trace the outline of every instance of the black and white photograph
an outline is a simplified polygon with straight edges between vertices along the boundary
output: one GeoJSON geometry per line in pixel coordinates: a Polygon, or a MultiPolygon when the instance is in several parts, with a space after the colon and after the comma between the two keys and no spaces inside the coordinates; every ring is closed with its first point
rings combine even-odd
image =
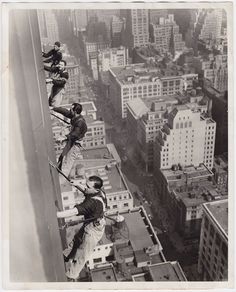
{"type": "Polygon", "coordinates": [[[2,12],[4,25],[2,36],[2,150],[2,247],[3,263],[2,276],[4,289],[124,289],[201,289],[234,287],[234,193],[233,113],[233,2],[91,3],[56,3],[4,3],[2,12]]]}

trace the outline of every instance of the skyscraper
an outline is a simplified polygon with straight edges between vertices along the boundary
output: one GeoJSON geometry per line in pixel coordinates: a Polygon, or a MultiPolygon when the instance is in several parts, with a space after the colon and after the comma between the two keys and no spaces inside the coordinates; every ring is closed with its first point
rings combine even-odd
{"type": "Polygon", "coordinates": [[[141,46],[145,45],[150,42],[149,41],[149,29],[148,14],[148,10],[144,9],[131,9],[127,10],[121,10],[121,16],[125,18],[126,19],[126,23],[125,28],[123,34],[123,45],[127,46],[130,50],[137,46],[141,46]]]}
{"type": "Polygon", "coordinates": [[[54,42],[59,40],[59,36],[58,25],[55,14],[54,13],[52,10],[43,10],[39,9],[41,10],[37,10],[39,25],[41,41],[41,43],[46,44],[54,44],[54,42]]]}
{"type": "Polygon", "coordinates": [[[169,14],[167,18],[163,17],[160,17],[158,23],[151,23],[150,30],[150,36],[151,40],[155,43],[157,51],[158,49],[160,53],[170,52],[174,55],[176,51],[181,51],[184,49],[185,45],[184,41],[182,40],[182,36],[179,32],[179,27],[176,23],[174,19],[174,15],[170,14],[169,14]]]}

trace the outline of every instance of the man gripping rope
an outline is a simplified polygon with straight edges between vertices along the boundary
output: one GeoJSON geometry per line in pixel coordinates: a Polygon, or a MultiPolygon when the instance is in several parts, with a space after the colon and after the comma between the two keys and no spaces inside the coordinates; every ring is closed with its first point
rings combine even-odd
{"type": "MultiPolygon", "coordinates": [[[[63,171],[66,176],[69,176],[70,172],[75,160],[78,158],[81,152],[80,147],[81,149],[81,142],[84,136],[87,131],[87,126],[85,120],[81,114],[82,110],[82,105],[78,103],[73,103],[70,110],[66,109],[62,107],[53,107],[53,111],[57,112],[70,119],[71,127],[70,133],[67,136],[66,144],[59,158],[58,163],[58,168],[63,171]]],[[[64,183],[65,179],[62,177],[59,183],[64,183]]]]}
{"type": "Polygon", "coordinates": [[[76,205],[73,209],[64,211],[57,212],[57,218],[65,218],[77,215],[79,216],[84,215],[85,222],[78,232],[75,235],[73,240],[68,247],[64,252],[65,261],[67,262],[67,270],[66,274],[68,278],[76,280],[79,276],[79,275],[85,264],[90,258],[94,251],[94,249],[99,241],[100,241],[104,233],[106,223],[104,217],[107,202],[105,193],[101,190],[103,185],[103,181],[100,177],[96,176],[90,176],[87,181],[86,186],[79,184],[74,185],[80,188],[83,193],[85,197],[84,201],[80,204],[76,205]]]}
{"type": "Polygon", "coordinates": [[[53,71],[60,62],[62,59],[62,53],[60,51],[60,42],[56,41],[54,45],[54,48],[47,53],[43,52],[42,51],[42,56],[47,59],[44,59],[43,62],[45,63],[49,63],[52,65],[50,66],[44,64],[44,68],[46,71],[53,72],[53,71]]]}

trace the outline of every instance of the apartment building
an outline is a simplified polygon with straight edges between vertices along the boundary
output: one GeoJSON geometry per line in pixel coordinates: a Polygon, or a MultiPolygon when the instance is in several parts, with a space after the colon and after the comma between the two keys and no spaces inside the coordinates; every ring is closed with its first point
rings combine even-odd
{"type": "Polygon", "coordinates": [[[166,9],[150,9],[149,12],[149,22],[155,24],[155,23],[159,23],[159,20],[162,16],[162,18],[166,18],[168,15],[168,10],[166,9]]]}
{"type": "Polygon", "coordinates": [[[203,218],[202,223],[200,243],[199,250],[198,271],[202,276],[202,280],[209,281],[228,281],[228,200],[221,200],[221,201],[205,203],[203,206],[203,218]]]}
{"type": "MultiPolygon", "coordinates": [[[[177,93],[182,93],[184,89],[185,85],[185,73],[177,68],[175,69],[170,68],[164,69],[158,66],[148,66],[142,63],[140,64],[133,64],[123,67],[114,67],[109,69],[110,89],[109,88],[110,93],[109,93],[111,101],[118,114],[121,118],[125,118],[127,115],[127,102],[138,97],[144,99],[150,99],[154,97],[163,96],[173,95],[177,93]]],[[[193,78],[197,77],[194,74],[193,78]]]]}
{"type": "Polygon", "coordinates": [[[183,105],[178,105],[172,110],[168,116],[168,121],[158,133],[156,141],[156,159],[155,161],[157,169],[169,169],[174,165],[180,164],[183,166],[187,166],[192,165],[197,166],[203,162],[209,169],[213,169],[215,144],[216,126],[216,122],[199,111],[190,108],[187,103],[183,105]]]}
{"type": "Polygon", "coordinates": [[[66,96],[67,98],[74,97],[78,97],[79,93],[80,78],[79,74],[80,74],[79,66],[75,57],[73,56],[68,55],[64,55],[63,58],[67,63],[67,69],[69,76],[69,78],[66,84],[66,96]]]}
{"type": "Polygon", "coordinates": [[[179,31],[179,27],[176,23],[174,19],[174,15],[170,14],[169,14],[167,18],[161,17],[159,18],[159,22],[157,23],[151,23],[150,28],[150,37],[152,42],[156,44],[156,48],[160,53],[164,53],[168,52],[172,54],[172,55],[176,55],[174,54],[179,51],[182,52],[185,46],[185,42],[182,39],[182,35],[179,31]]]}

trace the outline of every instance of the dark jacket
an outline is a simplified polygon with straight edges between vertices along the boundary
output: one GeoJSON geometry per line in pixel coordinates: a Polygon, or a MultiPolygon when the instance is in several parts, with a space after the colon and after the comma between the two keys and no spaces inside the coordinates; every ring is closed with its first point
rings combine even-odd
{"type": "Polygon", "coordinates": [[[53,49],[48,52],[49,53],[44,53],[42,54],[44,58],[49,58],[43,61],[43,62],[47,63],[51,63],[52,61],[52,65],[58,65],[59,63],[62,59],[62,53],[58,50],[53,49]]]}
{"type": "Polygon", "coordinates": [[[76,141],[80,141],[84,136],[87,131],[87,126],[85,121],[82,115],[76,116],[75,117],[73,113],[71,113],[71,111],[61,107],[54,107],[53,110],[64,115],[66,117],[70,119],[71,125],[71,130],[69,134],[67,136],[67,143],[64,148],[60,157],[61,158],[65,156],[74,145],[76,141]]]}
{"type": "Polygon", "coordinates": [[[91,198],[95,196],[101,197],[100,198],[103,200],[105,207],[106,205],[105,193],[104,193],[100,191],[97,193],[93,195],[86,195],[86,190],[85,192],[85,199],[81,204],[75,205],[75,209],[76,207],[78,211],[78,216],[83,215],[85,219],[85,220],[90,219],[92,220],[90,221],[96,221],[96,219],[102,218],[104,215],[104,210],[102,202],[96,199],[91,198]]]}
{"type": "Polygon", "coordinates": [[[87,126],[85,121],[82,115],[76,116],[69,110],[65,108],[61,107],[56,107],[52,109],[70,119],[71,127],[72,125],[71,130],[68,136],[68,138],[70,138],[74,142],[77,140],[81,140],[84,136],[87,131],[87,126]]]}

